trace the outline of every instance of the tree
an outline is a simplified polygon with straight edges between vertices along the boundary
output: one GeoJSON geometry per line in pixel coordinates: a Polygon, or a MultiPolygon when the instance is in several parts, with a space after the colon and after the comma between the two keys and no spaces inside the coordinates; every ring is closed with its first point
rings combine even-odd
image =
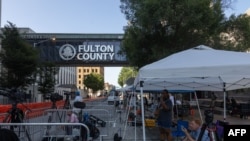
{"type": "Polygon", "coordinates": [[[123,67],[121,70],[121,71],[118,78],[118,83],[122,88],[126,83],[126,81],[130,78],[135,77],[137,75],[137,71],[135,69],[131,67],[123,67]]]}
{"type": "Polygon", "coordinates": [[[94,73],[89,73],[91,74],[87,75],[87,77],[83,80],[84,84],[87,88],[92,89],[93,93],[97,92],[99,90],[103,90],[104,88],[104,79],[102,75],[94,73]]]}
{"type": "Polygon", "coordinates": [[[125,15],[129,23],[125,30],[124,38],[121,48],[122,52],[126,54],[131,66],[137,67],[138,69],[145,65],[165,57],[176,52],[191,48],[202,44],[210,46],[215,48],[222,49],[244,51],[250,46],[250,36],[248,35],[250,32],[250,17],[243,15],[237,17],[231,16],[228,20],[222,10],[229,7],[231,0],[173,0],[137,0],[139,1],[131,0],[121,0],[121,10],[125,15]],[[230,40],[234,38],[234,41],[230,40]]]}
{"type": "Polygon", "coordinates": [[[32,83],[31,75],[35,72],[38,65],[38,52],[27,42],[23,39],[21,37],[18,31],[18,30],[14,24],[8,21],[8,25],[4,26],[1,37],[2,41],[2,49],[0,55],[0,56],[4,69],[2,69],[1,78],[1,86],[9,88],[24,88],[30,84],[32,83]]]}
{"type": "Polygon", "coordinates": [[[48,98],[51,94],[53,91],[54,93],[54,87],[56,82],[55,81],[55,76],[58,72],[58,68],[52,63],[46,62],[48,63],[45,63],[41,64],[41,65],[38,70],[39,81],[38,84],[38,91],[40,91],[43,95],[44,98],[48,98]]]}

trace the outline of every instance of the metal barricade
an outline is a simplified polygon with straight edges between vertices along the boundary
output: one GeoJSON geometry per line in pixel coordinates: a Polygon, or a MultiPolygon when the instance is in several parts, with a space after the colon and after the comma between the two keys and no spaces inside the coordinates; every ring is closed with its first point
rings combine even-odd
{"type": "Polygon", "coordinates": [[[43,119],[42,117],[43,121],[41,122],[57,123],[62,123],[67,122],[67,112],[72,111],[72,109],[48,109],[44,111],[43,114],[43,119]]]}
{"type": "Polygon", "coordinates": [[[42,141],[51,139],[52,140],[56,140],[60,139],[63,141],[72,141],[76,139],[80,141],[91,141],[89,128],[85,124],[81,123],[1,123],[0,127],[3,128],[10,129],[11,126],[14,126],[14,131],[18,137],[20,141],[42,141]],[[54,128],[58,130],[51,132],[51,134],[46,134],[44,129],[48,127],[49,126],[51,126],[56,127],[54,128]],[[72,129],[73,131],[71,134],[67,134],[65,130],[66,127],[68,127],[68,129],[72,129]],[[80,129],[84,129],[85,132],[86,130],[86,135],[83,135],[84,134],[80,133],[80,129]],[[74,132],[74,128],[75,129],[78,129],[78,131],[74,132]],[[36,128],[39,130],[31,130],[34,129],[36,128]],[[84,136],[85,139],[83,139],[83,136],[84,136]]]}
{"type": "Polygon", "coordinates": [[[88,118],[94,122],[99,130],[100,130],[100,136],[109,136],[110,134],[110,127],[113,125],[109,124],[112,122],[112,115],[108,110],[104,109],[83,109],[82,112],[82,117],[86,116],[87,113],[88,117],[88,118]]]}
{"type": "Polygon", "coordinates": [[[32,111],[28,111],[28,110],[24,112],[25,114],[23,122],[26,123],[30,123],[28,122],[33,123],[39,122],[38,123],[42,122],[42,118],[45,110],[47,110],[47,108],[41,108],[37,109],[33,109],[32,111]]]}
{"type": "MultiPolygon", "coordinates": [[[[98,140],[102,141],[104,137],[108,138],[112,138],[114,133],[118,130],[120,122],[119,117],[121,117],[121,113],[117,112],[117,108],[113,105],[108,105],[108,103],[102,102],[86,102],[86,107],[83,109],[76,108],[70,109],[49,109],[45,111],[42,118],[44,120],[41,122],[45,123],[49,121],[48,120],[50,117],[52,119],[48,122],[54,123],[67,122],[67,112],[73,110],[80,114],[80,110],[82,114],[78,117],[83,119],[85,114],[88,114],[89,117],[92,118],[92,121],[95,121],[95,126],[99,129],[100,133],[99,137],[94,140],[98,140]]],[[[50,133],[56,127],[50,127],[45,130],[49,130],[50,133]]]]}
{"type": "MultiPolygon", "coordinates": [[[[112,116],[114,115],[110,114],[110,111],[105,109],[88,109],[84,108],[86,109],[82,109],[82,111],[79,109],[73,109],[78,113],[82,113],[79,118],[84,118],[84,114],[88,114],[89,117],[91,121],[95,121],[92,123],[98,128],[100,132],[99,139],[102,140],[101,138],[104,136],[110,136],[110,127],[112,127],[114,122],[115,122],[112,116]]],[[[41,122],[45,123],[49,121],[47,120],[51,117],[52,120],[50,121],[51,123],[62,122],[67,122],[67,117],[65,117],[68,111],[72,111],[72,109],[49,109],[45,111],[43,116],[44,117],[40,118],[44,120],[41,122]]],[[[46,130],[49,132],[53,131],[55,127],[48,127],[46,130]]],[[[85,122],[82,119],[83,123],[85,122]]]]}
{"type": "Polygon", "coordinates": [[[98,128],[100,129],[101,133],[100,137],[100,141],[105,140],[109,140],[113,138],[114,134],[115,133],[120,132],[122,127],[124,123],[124,121],[123,119],[123,123],[121,123],[122,121],[120,120],[124,114],[125,113],[121,114],[123,110],[118,107],[115,107],[115,105],[109,105],[103,102],[101,103],[97,103],[93,104],[89,103],[86,103],[86,107],[83,110],[83,115],[84,117],[84,113],[88,113],[88,115],[94,115],[101,119],[105,120],[106,122],[107,127],[104,128],[100,126],[98,128]],[[110,115],[108,116],[103,116],[105,115],[110,115]]]}

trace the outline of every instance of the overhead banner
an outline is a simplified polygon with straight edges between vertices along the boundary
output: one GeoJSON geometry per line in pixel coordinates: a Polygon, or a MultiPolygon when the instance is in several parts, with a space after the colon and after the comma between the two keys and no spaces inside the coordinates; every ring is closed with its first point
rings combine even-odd
{"type": "Polygon", "coordinates": [[[117,65],[123,64],[127,64],[127,62],[126,55],[122,54],[120,49],[121,47],[121,42],[119,41],[85,41],[81,43],[77,42],[71,42],[63,44],[62,42],[57,42],[55,46],[39,47],[41,51],[40,57],[45,60],[43,61],[54,61],[57,63],[61,64],[65,63],[80,64],[103,64],[108,65],[106,64],[110,63],[110,65],[115,65],[117,62],[117,65]]]}

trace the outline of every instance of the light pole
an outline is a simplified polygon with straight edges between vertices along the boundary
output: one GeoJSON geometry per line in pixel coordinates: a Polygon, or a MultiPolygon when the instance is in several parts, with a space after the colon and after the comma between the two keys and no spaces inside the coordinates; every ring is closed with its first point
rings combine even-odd
{"type": "MultiPolygon", "coordinates": [[[[57,39],[54,37],[50,38],[37,42],[34,42],[33,45],[34,48],[38,47],[36,46],[38,45],[45,42],[50,41],[54,41],[57,39]]],[[[34,101],[35,93],[35,87],[37,84],[36,85],[37,79],[37,75],[34,74],[33,77],[33,91],[32,89],[33,93],[33,99],[34,101]]],[[[36,89],[37,91],[37,88],[36,89]]]]}

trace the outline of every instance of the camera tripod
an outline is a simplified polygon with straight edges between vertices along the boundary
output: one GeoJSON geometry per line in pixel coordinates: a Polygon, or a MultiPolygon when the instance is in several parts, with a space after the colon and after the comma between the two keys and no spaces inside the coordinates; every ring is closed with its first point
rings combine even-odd
{"type": "Polygon", "coordinates": [[[71,109],[72,107],[70,103],[70,102],[69,98],[70,94],[66,94],[65,93],[66,97],[64,104],[63,109],[71,109]]]}
{"type": "MultiPolygon", "coordinates": [[[[56,104],[57,100],[58,101],[62,99],[52,98],[51,97],[52,104],[51,108],[52,110],[48,112],[48,123],[51,123],[53,119],[54,118],[58,118],[60,123],[64,122],[67,115],[67,111],[61,111],[61,112],[58,110],[54,111],[53,109],[58,109],[57,105],[56,104]],[[55,115],[54,113],[55,111],[55,115]]],[[[71,109],[70,99],[69,98],[70,94],[69,93],[65,93],[63,94],[67,96],[66,97],[63,108],[61,109],[71,109]]],[[[51,128],[51,126],[47,126],[47,128],[45,134],[48,135],[49,135],[51,128]]]]}
{"type": "Polygon", "coordinates": [[[204,112],[205,118],[205,122],[202,126],[201,131],[199,136],[198,141],[201,140],[203,133],[204,135],[205,130],[208,130],[210,139],[212,141],[220,141],[218,134],[216,131],[216,126],[213,122],[214,116],[212,107],[210,110],[205,110],[204,112]]]}
{"type": "MultiPolygon", "coordinates": [[[[66,100],[65,98],[63,109],[71,109],[72,107],[70,103],[70,99],[69,98],[70,94],[68,93],[63,94],[66,95],[66,100]]],[[[67,116],[67,112],[66,111],[62,111],[61,115],[59,117],[60,122],[62,122],[62,119],[66,117],[67,116]]]]}
{"type": "MultiPolygon", "coordinates": [[[[0,88],[0,95],[4,96],[9,98],[9,100],[13,101],[11,108],[8,110],[7,114],[4,119],[3,122],[6,123],[22,123],[24,119],[24,113],[21,109],[17,107],[18,103],[22,104],[27,110],[32,111],[29,108],[22,103],[24,93],[23,92],[18,90],[19,89],[12,89],[0,88]]],[[[20,137],[21,132],[24,132],[25,136],[27,136],[28,141],[31,141],[31,139],[29,135],[29,133],[25,126],[10,126],[10,130],[14,131],[15,128],[18,128],[19,135],[20,137]]],[[[1,125],[0,127],[1,129],[1,125]]]]}
{"type": "MultiPolygon", "coordinates": [[[[16,98],[12,104],[11,108],[8,110],[7,114],[4,119],[3,122],[4,123],[23,123],[24,117],[25,116],[23,111],[19,108],[17,107],[18,103],[18,99],[17,101],[16,98]]],[[[18,136],[22,135],[21,134],[21,132],[24,132],[24,135],[27,137],[28,141],[32,141],[31,140],[28,130],[25,126],[10,126],[10,130],[14,131],[15,128],[18,128],[18,136]]],[[[27,110],[32,111],[29,108],[22,103],[21,103],[27,110]]]]}
{"type": "MultiPolygon", "coordinates": [[[[69,95],[71,95],[67,93],[63,94],[67,96],[66,97],[64,104],[63,109],[71,109],[71,103],[70,105],[69,95]]],[[[58,117],[60,122],[62,122],[63,117],[65,117],[66,113],[67,112],[62,112],[60,115],[59,111],[56,111],[57,115],[57,117],[58,117]]],[[[58,101],[54,99],[51,99],[52,103],[52,105],[51,109],[57,109],[56,102],[58,101]]],[[[48,122],[51,122],[52,121],[53,113],[52,111],[50,116],[49,114],[48,122]]]]}
{"type": "MultiPolygon", "coordinates": [[[[51,123],[53,119],[54,111],[49,111],[48,114],[48,123],[51,123]]],[[[49,135],[49,133],[51,128],[52,127],[48,125],[46,128],[45,133],[45,135],[49,135]]],[[[57,102],[53,100],[52,103],[51,109],[57,109],[56,103],[57,102]]],[[[56,113],[57,117],[58,116],[60,121],[61,121],[59,112],[57,110],[56,113]]]]}

